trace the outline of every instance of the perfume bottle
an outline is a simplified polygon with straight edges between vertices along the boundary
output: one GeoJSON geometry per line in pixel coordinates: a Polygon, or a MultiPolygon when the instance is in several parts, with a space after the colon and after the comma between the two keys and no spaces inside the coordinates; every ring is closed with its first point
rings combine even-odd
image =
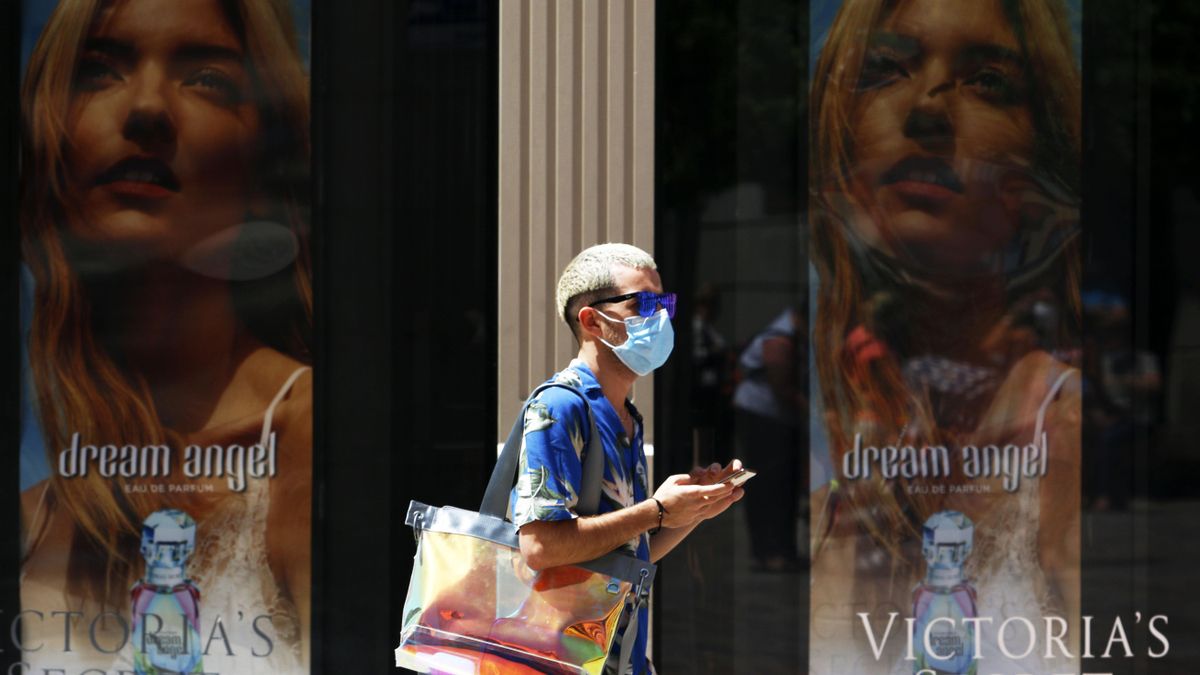
{"type": "Polygon", "coordinates": [[[195,547],[195,522],[187,513],[174,509],[154,511],[143,523],[141,552],[146,561],[146,576],[131,589],[134,661],[134,672],[138,675],[171,675],[203,672],[199,616],[200,591],[185,574],[185,566],[195,547]]]}
{"type": "Polygon", "coordinates": [[[924,524],[922,552],[927,563],[927,573],[924,581],[915,587],[913,595],[913,615],[916,621],[913,641],[916,658],[913,673],[932,670],[940,675],[975,675],[977,668],[974,627],[963,620],[976,617],[976,591],[963,574],[963,565],[972,548],[974,526],[969,518],[957,511],[941,511],[931,516],[924,524]],[[926,631],[931,651],[926,651],[926,631]]]}

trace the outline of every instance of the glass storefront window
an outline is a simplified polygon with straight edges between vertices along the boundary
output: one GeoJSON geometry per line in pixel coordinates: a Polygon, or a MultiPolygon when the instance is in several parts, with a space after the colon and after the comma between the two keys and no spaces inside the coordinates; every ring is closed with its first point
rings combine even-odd
{"type": "Polygon", "coordinates": [[[569,362],[576,344],[553,308],[553,282],[575,253],[594,242],[626,240],[652,252],[678,305],[672,358],[632,392],[645,421],[650,481],[736,457],[756,472],[741,503],[699,527],[659,565],[652,603],[651,655],[659,673],[1192,672],[1200,658],[1188,640],[1200,617],[1189,589],[1200,502],[1195,400],[1200,329],[1196,250],[1200,3],[1193,0],[805,0],[419,0],[342,3],[331,0],[98,0],[21,0],[1,9],[8,132],[0,136],[10,272],[0,308],[7,322],[6,455],[0,566],[0,672],[133,673],[150,661],[222,672],[391,672],[415,545],[403,517],[410,500],[476,509],[503,435],[529,389],[569,362]],[[221,328],[252,341],[175,339],[191,356],[154,359],[147,336],[221,328]],[[151,216],[196,184],[211,188],[158,231],[104,214],[151,216]],[[230,378],[185,375],[214,344],[232,344],[230,378]],[[181,630],[142,650],[132,645],[167,609],[182,617],[181,630]],[[186,38],[160,80],[147,34],[186,38]],[[135,105],[107,107],[124,86],[179,77],[177,90],[141,86],[135,105]],[[120,476],[123,447],[145,449],[146,476],[120,476]],[[209,452],[207,476],[182,477],[189,445],[209,452]],[[210,296],[197,316],[199,278],[229,290],[210,296]],[[205,399],[238,374],[255,386],[205,399]],[[181,33],[170,18],[211,9],[181,33]],[[164,446],[172,475],[152,465],[164,446]]]}

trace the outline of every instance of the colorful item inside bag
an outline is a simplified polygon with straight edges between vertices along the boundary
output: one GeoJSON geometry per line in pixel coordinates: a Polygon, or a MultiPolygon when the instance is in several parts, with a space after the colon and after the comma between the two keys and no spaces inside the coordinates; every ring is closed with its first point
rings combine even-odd
{"type": "MultiPolygon", "coordinates": [[[[434,507],[412,502],[405,521],[414,528],[418,546],[404,610],[400,645],[396,651],[396,665],[420,672],[472,675],[600,674],[609,655],[626,603],[634,605],[627,635],[636,635],[637,606],[648,596],[656,566],[619,550],[587,563],[532,571],[520,555],[517,527],[504,519],[509,495],[515,477],[522,438],[524,410],[515,423],[494,470],[479,513],[448,507],[434,507]]],[[[584,472],[577,510],[580,515],[593,515],[598,508],[604,453],[588,406],[592,435],[584,456],[584,472]]],[[[561,387],[588,399],[570,386],[550,382],[534,391],[530,400],[546,387],[561,387]]],[[[619,663],[628,663],[633,640],[625,640],[619,663]]]]}

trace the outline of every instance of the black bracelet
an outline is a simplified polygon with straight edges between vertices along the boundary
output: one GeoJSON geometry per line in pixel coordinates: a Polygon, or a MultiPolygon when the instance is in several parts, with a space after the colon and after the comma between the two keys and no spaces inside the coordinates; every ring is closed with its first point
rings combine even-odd
{"type": "Polygon", "coordinates": [[[662,523],[664,514],[667,513],[665,508],[657,498],[651,497],[651,498],[656,504],[658,508],[658,527],[648,531],[648,534],[653,535],[659,533],[662,529],[662,523]]]}

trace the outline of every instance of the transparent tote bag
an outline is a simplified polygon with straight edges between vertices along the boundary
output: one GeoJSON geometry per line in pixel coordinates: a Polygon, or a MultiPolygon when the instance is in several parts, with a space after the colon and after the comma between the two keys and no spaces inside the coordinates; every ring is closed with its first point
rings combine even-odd
{"type": "MultiPolygon", "coordinates": [[[[612,646],[627,601],[634,607],[625,635],[636,636],[637,608],[648,595],[656,570],[655,565],[618,550],[586,563],[534,571],[526,565],[520,553],[517,528],[504,517],[517,470],[527,401],[505,444],[489,482],[479,513],[448,507],[433,507],[412,501],[405,522],[413,527],[418,543],[404,611],[400,645],[396,651],[396,665],[420,672],[466,675],[601,674],[612,646]]],[[[598,509],[604,454],[588,399],[571,386],[550,382],[533,391],[530,400],[547,387],[562,387],[582,397],[587,408],[591,433],[585,456],[577,513],[591,516],[598,509]]],[[[619,661],[622,671],[629,660],[633,639],[625,639],[619,661]]]]}

